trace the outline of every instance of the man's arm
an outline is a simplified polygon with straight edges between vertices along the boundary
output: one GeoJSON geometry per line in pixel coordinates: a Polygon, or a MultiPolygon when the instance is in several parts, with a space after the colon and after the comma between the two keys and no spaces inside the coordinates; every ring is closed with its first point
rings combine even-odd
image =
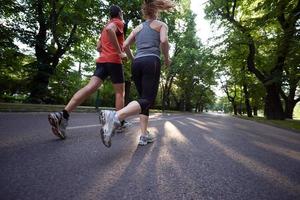
{"type": "Polygon", "coordinates": [[[102,48],[101,42],[101,38],[100,36],[97,43],[97,47],[96,48],[98,52],[101,52],[102,48]]]}
{"type": "Polygon", "coordinates": [[[113,46],[116,50],[117,54],[122,58],[125,58],[126,56],[127,55],[123,52],[122,52],[118,42],[116,34],[117,28],[117,27],[114,23],[110,23],[106,28],[106,31],[108,31],[108,35],[111,42],[113,46]]]}

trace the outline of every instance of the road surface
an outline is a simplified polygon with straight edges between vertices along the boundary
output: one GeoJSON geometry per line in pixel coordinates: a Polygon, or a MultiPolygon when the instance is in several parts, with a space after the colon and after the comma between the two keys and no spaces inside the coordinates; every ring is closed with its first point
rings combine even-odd
{"type": "Polygon", "coordinates": [[[59,140],[51,133],[47,118],[47,113],[0,113],[0,200],[41,200],[45,199],[62,200],[83,200],[156,199],[169,200],[173,199],[234,200],[292,200],[300,199],[300,134],[250,121],[219,114],[177,114],[167,115],[155,114],[151,116],[150,129],[157,137],[156,141],[152,144],[142,147],[137,146],[139,133],[138,126],[138,119],[134,118],[130,120],[133,124],[125,133],[117,134],[112,140],[112,148],[106,148],[102,143],[100,138],[98,120],[96,114],[90,113],[72,113],[69,124],[67,140],[59,140]]]}

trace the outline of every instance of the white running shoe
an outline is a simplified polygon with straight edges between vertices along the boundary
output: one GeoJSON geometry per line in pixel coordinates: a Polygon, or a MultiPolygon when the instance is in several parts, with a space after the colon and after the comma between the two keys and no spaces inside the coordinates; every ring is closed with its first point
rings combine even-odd
{"type": "Polygon", "coordinates": [[[109,148],[111,145],[111,139],[113,135],[115,129],[119,127],[120,126],[120,122],[116,120],[116,113],[115,111],[105,110],[103,112],[102,110],[100,115],[103,116],[104,122],[103,126],[100,129],[101,138],[104,145],[109,148]]]}
{"type": "Polygon", "coordinates": [[[147,134],[145,135],[141,135],[139,139],[139,143],[138,144],[142,146],[146,145],[146,144],[154,142],[155,138],[155,136],[148,131],[147,130],[147,134]]]}
{"type": "Polygon", "coordinates": [[[63,117],[63,113],[61,112],[55,112],[53,113],[49,113],[48,116],[48,120],[51,126],[52,126],[52,130],[53,134],[62,139],[65,139],[66,137],[66,128],[68,124],[68,120],[63,117]]]}

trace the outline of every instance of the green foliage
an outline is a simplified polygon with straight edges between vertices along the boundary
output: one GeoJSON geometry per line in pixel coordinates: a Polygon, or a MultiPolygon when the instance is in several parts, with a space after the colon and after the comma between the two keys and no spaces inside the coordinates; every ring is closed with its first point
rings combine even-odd
{"type": "Polygon", "coordinates": [[[168,16],[170,31],[170,40],[174,45],[174,54],[172,58],[172,63],[171,68],[167,71],[163,71],[162,76],[162,82],[163,82],[161,90],[162,95],[162,103],[166,102],[171,108],[190,111],[194,109],[197,111],[201,111],[209,104],[211,104],[211,100],[214,99],[214,95],[211,91],[210,86],[214,84],[214,67],[212,64],[213,60],[211,50],[204,47],[196,36],[195,23],[195,16],[191,11],[189,7],[189,1],[184,1],[182,4],[181,11],[180,9],[172,15],[168,16]]]}
{"type": "MultiPolygon", "coordinates": [[[[299,1],[295,0],[290,1],[254,0],[231,0],[227,1],[223,0],[210,0],[205,8],[206,17],[226,30],[221,42],[217,46],[223,48],[218,51],[221,55],[218,56],[222,63],[226,65],[225,69],[230,69],[229,81],[236,80],[238,87],[242,87],[243,84],[247,83],[250,93],[252,105],[260,108],[264,104],[268,116],[272,118],[281,118],[281,114],[275,114],[280,112],[280,108],[279,89],[274,91],[266,89],[272,87],[284,90],[280,94],[287,104],[289,98],[293,101],[299,101],[295,87],[299,89],[299,55],[299,15],[295,14],[300,12],[299,1]],[[237,72],[246,68],[253,74],[251,75],[247,73],[243,76],[239,76],[237,72]],[[276,105],[274,108],[270,109],[271,105],[276,105]],[[265,98],[266,104],[262,103],[265,98]]],[[[228,72],[220,69],[223,74],[228,72]]]]}
{"type": "Polygon", "coordinates": [[[223,96],[225,97],[220,97],[215,103],[213,109],[215,111],[221,111],[225,113],[229,113],[232,112],[232,108],[231,104],[228,100],[227,97],[223,96]]]}
{"type": "Polygon", "coordinates": [[[70,59],[64,59],[59,65],[56,70],[54,76],[51,77],[49,84],[50,91],[47,98],[46,103],[57,104],[66,104],[76,91],[78,90],[86,84],[88,80],[83,80],[79,71],[70,70],[69,67],[73,65],[72,60],[70,59]]]}
{"type": "MultiPolygon", "coordinates": [[[[66,104],[76,91],[88,83],[89,77],[95,69],[95,49],[99,34],[108,19],[108,9],[111,4],[118,4],[124,12],[125,29],[127,36],[133,28],[142,21],[141,0],[129,1],[119,1],[111,0],[107,1],[91,0],[85,1],[81,0],[63,1],[15,1],[5,0],[5,4],[1,4],[1,18],[5,23],[1,25],[0,34],[0,40],[2,48],[0,52],[1,59],[0,68],[1,77],[0,81],[1,101],[24,101],[32,91],[29,86],[44,88],[43,99],[44,103],[61,104],[66,104]],[[15,45],[16,41],[23,43],[32,50],[25,53],[22,48],[15,45]]],[[[195,23],[195,16],[190,10],[190,0],[178,0],[177,10],[171,13],[162,13],[160,18],[169,25],[169,38],[172,45],[174,54],[172,59],[173,63],[170,69],[162,69],[161,86],[157,100],[157,107],[161,106],[164,92],[164,83],[168,83],[170,87],[170,92],[168,96],[171,108],[190,110],[195,109],[201,111],[213,102],[215,97],[210,87],[215,84],[214,77],[215,73],[214,60],[211,49],[204,47],[196,36],[195,23]]],[[[114,92],[110,82],[106,81],[100,90],[100,106],[114,106],[114,92]]],[[[131,62],[124,63],[126,81],[131,79],[131,62]]],[[[82,104],[85,105],[94,105],[98,94],[94,94],[82,104]]],[[[130,100],[138,97],[135,87],[131,87],[130,94],[130,100]]]]}

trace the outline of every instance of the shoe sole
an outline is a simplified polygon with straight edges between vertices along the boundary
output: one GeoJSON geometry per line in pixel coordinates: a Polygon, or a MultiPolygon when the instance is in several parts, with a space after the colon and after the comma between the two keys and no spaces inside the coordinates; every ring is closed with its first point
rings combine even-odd
{"type": "Polygon", "coordinates": [[[61,139],[65,139],[65,137],[61,132],[58,127],[59,127],[58,121],[57,120],[53,118],[51,114],[48,115],[48,120],[49,122],[52,127],[52,132],[53,134],[61,139]]]}
{"type": "Polygon", "coordinates": [[[105,123],[104,113],[101,111],[100,110],[99,117],[99,122],[102,127],[103,127],[103,126],[105,123]]]}
{"type": "Polygon", "coordinates": [[[145,143],[138,143],[139,146],[144,146],[148,144],[152,143],[156,140],[155,139],[154,137],[153,139],[148,141],[145,143]]]}
{"type": "Polygon", "coordinates": [[[101,112],[101,114],[102,118],[105,123],[103,125],[100,130],[101,138],[104,145],[109,148],[110,146],[111,148],[111,138],[113,137],[114,133],[113,127],[110,127],[112,122],[109,118],[111,117],[108,115],[114,114],[108,111],[103,111],[105,112],[101,112]],[[108,130],[109,127],[113,129],[112,130],[108,130]]]}
{"type": "Polygon", "coordinates": [[[100,131],[101,139],[104,145],[108,148],[112,147],[111,146],[111,141],[109,138],[108,141],[104,138],[107,138],[105,137],[103,128],[101,127],[100,131]]]}

